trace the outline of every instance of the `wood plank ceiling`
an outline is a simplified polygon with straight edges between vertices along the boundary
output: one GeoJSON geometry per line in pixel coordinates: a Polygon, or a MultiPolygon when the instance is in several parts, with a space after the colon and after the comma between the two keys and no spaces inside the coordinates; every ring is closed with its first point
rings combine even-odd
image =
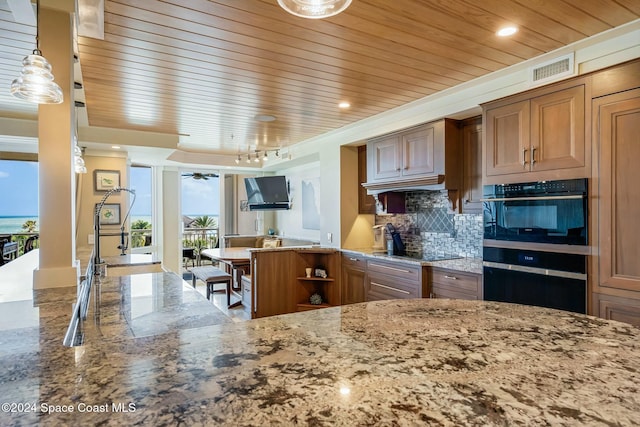
{"type": "MultiPolygon", "coordinates": [[[[230,154],[285,147],[473,79],[639,18],[640,2],[632,0],[357,0],[343,13],[325,20],[306,20],[289,14],[280,8],[275,0],[162,0],[105,0],[105,40],[79,38],[79,48],[89,124],[95,126],[181,134],[181,145],[187,149],[230,154]],[[510,38],[497,38],[495,32],[505,24],[515,24],[520,31],[510,38]],[[259,114],[275,115],[276,121],[265,123],[254,119],[259,114]],[[338,102],[349,101],[351,109],[339,110],[338,102]]],[[[21,46],[9,55],[18,63],[30,48],[21,46]]]]}

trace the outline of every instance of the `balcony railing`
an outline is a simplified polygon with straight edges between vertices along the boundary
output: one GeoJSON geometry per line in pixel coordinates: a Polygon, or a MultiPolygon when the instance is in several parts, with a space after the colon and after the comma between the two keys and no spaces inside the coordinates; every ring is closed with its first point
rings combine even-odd
{"type": "MultiPolygon", "coordinates": [[[[2,237],[14,242],[18,242],[18,251],[17,256],[20,256],[24,254],[24,246],[27,239],[32,236],[38,236],[40,232],[37,231],[33,232],[19,232],[7,234],[3,234],[2,237]]],[[[39,240],[35,239],[33,242],[33,248],[39,248],[39,240]]]]}
{"type": "MultiPolygon", "coordinates": [[[[184,248],[194,248],[198,250],[217,247],[219,242],[219,228],[185,228],[182,237],[182,244],[184,248]]],[[[152,229],[131,229],[131,248],[137,248],[151,246],[152,242],[151,241],[152,229]]]]}

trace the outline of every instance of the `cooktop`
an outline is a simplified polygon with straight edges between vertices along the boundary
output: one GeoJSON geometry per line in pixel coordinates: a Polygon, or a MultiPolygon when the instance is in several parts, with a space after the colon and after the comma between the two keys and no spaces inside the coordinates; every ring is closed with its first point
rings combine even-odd
{"type": "Polygon", "coordinates": [[[427,261],[437,261],[463,258],[464,257],[454,254],[438,253],[434,253],[412,252],[408,251],[403,254],[393,255],[402,258],[408,258],[416,260],[427,261]]]}

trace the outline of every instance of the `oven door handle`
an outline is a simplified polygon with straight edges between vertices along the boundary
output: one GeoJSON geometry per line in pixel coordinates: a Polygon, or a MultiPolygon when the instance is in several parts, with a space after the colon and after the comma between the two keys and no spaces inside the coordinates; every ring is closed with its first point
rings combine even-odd
{"type": "Polygon", "coordinates": [[[517,201],[533,201],[556,200],[569,200],[582,199],[586,197],[586,195],[568,195],[564,196],[551,196],[529,197],[523,197],[501,198],[481,198],[480,201],[485,202],[494,202],[517,201]]]}
{"type": "Polygon", "coordinates": [[[483,261],[483,266],[485,267],[528,273],[573,279],[585,281],[587,280],[587,274],[581,273],[571,272],[533,267],[514,264],[507,264],[488,261],[483,261]]]}

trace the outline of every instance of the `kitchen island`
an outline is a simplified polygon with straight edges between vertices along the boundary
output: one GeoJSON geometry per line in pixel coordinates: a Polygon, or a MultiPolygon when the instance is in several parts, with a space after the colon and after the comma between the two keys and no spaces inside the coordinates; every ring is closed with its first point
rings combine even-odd
{"type": "Polygon", "coordinates": [[[640,425],[640,330],[626,324],[555,310],[490,302],[419,299],[376,301],[233,323],[217,317],[213,305],[208,313],[205,299],[173,273],[153,273],[102,279],[94,291],[82,347],[67,348],[61,345],[75,293],[73,288],[39,291],[21,314],[2,321],[0,333],[0,393],[3,406],[1,425],[297,425],[640,425]]]}

